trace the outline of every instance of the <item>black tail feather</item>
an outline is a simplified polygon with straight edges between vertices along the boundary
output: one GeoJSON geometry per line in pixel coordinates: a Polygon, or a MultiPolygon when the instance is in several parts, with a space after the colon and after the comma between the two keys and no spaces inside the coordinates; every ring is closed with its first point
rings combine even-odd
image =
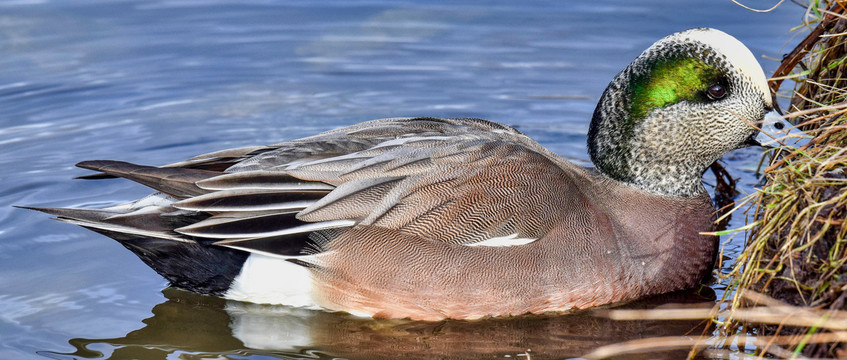
{"type": "Polygon", "coordinates": [[[16,205],[15,207],[25,209],[37,211],[56,216],[60,218],[67,218],[85,221],[95,222],[99,222],[111,216],[121,214],[120,212],[111,211],[99,209],[85,209],[63,208],[49,208],[43,207],[21,206],[16,205]]]}
{"type": "Polygon", "coordinates": [[[88,229],[103,234],[116,240],[136,255],[146,264],[170,282],[171,286],[198,293],[219,296],[224,294],[229,288],[233,280],[240,272],[243,264],[249,255],[247,252],[220,246],[206,245],[194,242],[179,242],[171,240],[148,237],[141,237],[123,233],[94,228],[88,229]]]}
{"type": "MultiPolygon", "coordinates": [[[[239,250],[220,246],[212,245],[210,240],[188,237],[173,232],[173,227],[187,225],[188,218],[181,216],[173,218],[156,213],[142,214],[127,216],[122,212],[96,209],[71,209],[18,206],[22,208],[39,211],[54,215],[60,220],[75,223],[88,229],[113,238],[135,254],[145,263],[170,282],[172,286],[187,290],[210,295],[221,295],[226,292],[233,280],[240,272],[241,268],[249,253],[239,250]],[[145,232],[154,236],[146,236],[138,233],[122,232],[121,229],[131,229],[138,228],[144,222],[145,232]]],[[[190,219],[195,222],[200,219],[190,219]]],[[[208,215],[197,214],[204,217],[208,215]]]]}
{"type": "Polygon", "coordinates": [[[207,193],[210,191],[199,188],[195,182],[219,175],[221,172],[196,169],[174,168],[164,168],[140,165],[119,161],[101,160],[79,162],[76,166],[87,169],[101,172],[103,174],[93,174],[94,178],[104,178],[103,175],[125,178],[178,198],[182,199],[207,193]]]}

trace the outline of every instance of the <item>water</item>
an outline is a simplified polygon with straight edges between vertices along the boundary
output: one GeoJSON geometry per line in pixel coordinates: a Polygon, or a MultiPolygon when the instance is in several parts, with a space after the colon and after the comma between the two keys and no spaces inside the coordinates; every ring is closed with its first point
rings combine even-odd
{"type": "MultiPolygon", "coordinates": [[[[529,348],[533,359],[574,357],[600,345],[628,339],[702,332],[697,322],[614,322],[586,313],[571,316],[529,317],[471,322],[420,323],[359,320],[346,315],[252,306],[165,289],[165,282],[130,253],[109,238],[10,205],[97,207],[132,200],[150,191],[127,181],[74,181],[70,178],[87,173],[72,164],[86,159],[114,159],[157,165],[224,148],[278,142],[365,120],[396,116],[476,116],[514,125],[559,154],[586,165],[585,135],[596,100],[609,80],[645,47],[670,32],[698,26],[716,27],[735,35],[757,53],[779,58],[803,10],[790,3],[767,15],[748,12],[727,1],[687,2],[662,0],[569,2],[455,1],[204,1],[182,0],[138,1],[59,1],[19,0],[0,3],[0,225],[0,358],[266,359],[271,358],[521,358],[529,348]]],[[[726,165],[746,193],[751,190],[759,149],[746,149],[729,155],[726,165]]],[[[696,294],[675,294],[629,306],[653,307],[665,302],[703,302],[696,294]]],[[[741,241],[728,240],[725,252],[737,252],[741,241]]],[[[748,5],[767,9],[773,1],[746,1],[748,5]]],[[[778,63],[761,59],[769,74],[778,63]]]]}

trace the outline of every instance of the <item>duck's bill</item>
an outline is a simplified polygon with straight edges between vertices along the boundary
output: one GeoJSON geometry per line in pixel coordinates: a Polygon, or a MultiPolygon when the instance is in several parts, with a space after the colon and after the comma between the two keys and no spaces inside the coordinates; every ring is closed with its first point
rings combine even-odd
{"type": "Polygon", "coordinates": [[[786,120],[779,114],[774,111],[770,111],[765,117],[760,127],[761,131],[754,136],[754,140],[761,146],[766,147],[777,147],[784,146],[788,147],[799,148],[809,143],[813,137],[798,129],[792,124],[786,120]]]}

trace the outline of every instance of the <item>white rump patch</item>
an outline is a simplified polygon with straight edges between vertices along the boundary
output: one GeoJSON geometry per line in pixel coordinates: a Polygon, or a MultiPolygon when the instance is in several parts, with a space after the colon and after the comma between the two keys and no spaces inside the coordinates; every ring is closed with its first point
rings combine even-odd
{"type": "MultiPolygon", "coordinates": [[[[228,291],[222,297],[229,299],[262,304],[273,304],[316,309],[321,309],[315,302],[313,296],[313,280],[311,271],[305,267],[285,260],[279,257],[273,257],[257,253],[251,253],[245,261],[239,274],[233,281],[228,291]]],[[[301,258],[306,261],[315,260],[313,255],[301,258]]]]}
{"type": "Polygon", "coordinates": [[[507,236],[497,237],[474,243],[464,245],[473,247],[480,246],[499,247],[503,247],[525,245],[533,242],[539,239],[529,238],[519,238],[517,232],[507,236]]]}

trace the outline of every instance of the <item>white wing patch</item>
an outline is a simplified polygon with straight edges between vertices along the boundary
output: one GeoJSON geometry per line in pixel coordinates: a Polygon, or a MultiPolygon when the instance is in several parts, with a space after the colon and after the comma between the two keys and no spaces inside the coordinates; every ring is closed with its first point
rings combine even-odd
{"type": "Polygon", "coordinates": [[[517,246],[524,245],[534,242],[539,239],[529,238],[519,238],[517,232],[507,236],[497,237],[474,243],[464,245],[474,247],[478,246],[499,247],[517,246]]]}

